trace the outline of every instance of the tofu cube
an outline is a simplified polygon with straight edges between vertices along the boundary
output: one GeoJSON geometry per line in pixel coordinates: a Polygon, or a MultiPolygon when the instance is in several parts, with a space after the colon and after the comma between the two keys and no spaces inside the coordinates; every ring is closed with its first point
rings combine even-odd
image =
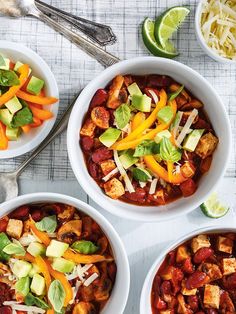
{"type": "Polygon", "coordinates": [[[189,253],[186,246],[184,245],[182,245],[178,247],[176,257],[176,262],[179,263],[183,262],[184,261],[189,257],[189,253]]]}
{"type": "Polygon", "coordinates": [[[207,284],[205,285],[204,296],[204,300],[203,302],[206,307],[211,308],[219,309],[220,299],[220,289],[219,287],[214,285],[207,284]]]}
{"type": "Polygon", "coordinates": [[[105,193],[110,197],[113,199],[117,199],[123,195],[124,193],[125,195],[125,190],[123,184],[118,179],[114,178],[104,184],[105,193]]]}
{"type": "Polygon", "coordinates": [[[198,155],[203,159],[213,154],[214,150],[215,150],[219,140],[218,139],[218,138],[211,133],[209,132],[201,137],[195,151],[197,155],[198,155]]]}
{"type": "Polygon", "coordinates": [[[211,244],[206,235],[198,235],[197,237],[193,238],[191,245],[192,249],[194,253],[198,251],[201,248],[206,247],[210,247],[211,245],[211,244]]]}
{"type": "Polygon", "coordinates": [[[21,236],[23,229],[23,222],[20,220],[13,219],[9,219],[8,225],[7,226],[6,233],[11,237],[16,238],[14,239],[19,239],[21,236]]]}
{"type": "Polygon", "coordinates": [[[217,247],[219,251],[230,254],[232,254],[233,246],[233,240],[230,239],[225,237],[219,236],[218,239],[217,247]]]}
{"type": "Polygon", "coordinates": [[[94,135],[94,133],[96,126],[92,120],[91,119],[87,119],[84,124],[80,132],[81,135],[86,136],[93,137],[94,135]]]}
{"type": "Polygon", "coordinates": [[[196,295],[197,291],[197,288],[189,290],[187,289],[185,285],[185,281],[182,281],[182,288],[181,290],[182,294],[187,296],[196,295]]]}
{"type": "Polygon", "coordinates": [[[218,265],[210,263],[204,263],[202,267],[202,269],[209,277],[211,282],[212,281],[217,280],[221,278],[223,277],[221,276],[223,276],[221,271],[218,265]]]}
{"type": "Polygon", "coordinates": [[[181,172],[183,176],[187,178],[191,178],[195,173],[196,169],[191,163],[190,165],[190,161],[189,163],[188,161],[184,163],[181,167],[181,172]]]}
{"type": "Polygon", "coordinates": [[[224,275],[229,275],[236,272],[236,259],[234,258],[224,258],[222,262],[223,274],[224,275]]]}
{"type": "Polygon", "coordinates": [[[115,162],[113,160],[109,159],[100,163],[101,168],[104,175],[105,176],[110,173],[110,172],[116,168],[115,162]]]}

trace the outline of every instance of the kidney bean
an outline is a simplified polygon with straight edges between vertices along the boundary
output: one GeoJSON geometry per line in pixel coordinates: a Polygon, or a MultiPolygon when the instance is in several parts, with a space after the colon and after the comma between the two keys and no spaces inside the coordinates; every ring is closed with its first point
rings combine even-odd
{"type": "Polygon", "coordinates": [[[210,130],[211,128],[210,124],[206,121],[200,118],[199,118],[197,122],[194,124],[194,128],[199,129],[203,129],[210,130]]]}
{"type": "Polygon", "coordinates": [[[6,216],[0,219],[0,232],[5,232],[7,228],[9,218],[6,216]]]}
{"type": "Polygon", "coordinates": [[[108,98],[108,94],[106,90],[104,89],[98,89],[93,97],[91,101],[90,106],[91,109],[95,107],[95,106],[99,106],[104,104],[107,100],[108,98]]]}
{"type": "Polygon", "coordinates": [[[177,251],[173,250],[168,253],[169,261],[168,260],[169,265],[173,265],[172,266],[175,264],[176,258],[176,252],[177,251]]]}
{"type": "Polygon", "coordinates": [[[16,219],[24,220],[28,219],[29,215],[29,206],[24,205],[20,207],[15,210],[9,215],[11,217],[9,218],[16,219]]]}
{"type": "Polygon", "coordinates": [[[117,271],[117,267],[115,263],[113,262],[111,263],[109,263],[108,266],[108,272],[109,276],[113,283],[114,282],[115,282],[116,275],[117,271]]]}
{"type": "Polygon", "coordinates": [[[180,184],[180,188],[184,197],[186,197],[190,196],[195,193],[195,192],[197,188],[197,186],[193,179],[189,178],[191,179],[189,179],[184,182],[180,184]]]}
{"type": "Polygon", "coordinates": [[[38,209],[34,209],[31,213],[31,215],[32,219],[36,222],[40,221],[44,216],[43,210],[38,209]]]}
{"type": "Polygon", "coordinates": [[[7,284],[0,282],[0,304],[2,304],[6,301],[10,301],[11,300],[14,293],[14,290],[11,290],[9,286],[7,284]]]}
{"type": "Polygon", "coordinates": [[[140,76],[136,75],[138,76],[132,76],[133,81],[136,82],[136,83],[142,91],[147,85],[147,76],[140,76]]]}
{"type": "Polygon", "coordinates": [[[94,151],[92,155],[92,159],[94,163],[98,163],[102,161],[104,161],[113,157],[113,153],[111,149],[110,151],[109,149],[105,147],[100,147],[102,148],[99,148],[94,151]]]}
{"type": "Polygon", "coordinates": [[[95,162],[90,161],[88,164],[88,170],[90,175],[96,180],[99,178],[99,165],[94,163],[95,162]]]}
{"type": "Polygon", "coordinates": [[[139,188],[136,188],[135,192],[130,193],[128,192],[125,193],[125,197],[130,200],[136,202],[140,203],[144,203],[146,200],[146,192],[143,188],[137,187],[139,188]]]}
{"type": "Polygon", "coordinates": [[[172,294],[172,289],[170,281],[165,280],[165,281],[162,282],[161,287],[161,291],[162,295],[168,294],[168,295],[172,294]]]}
{"type": "Polygon", "coordinates": [[[184,275],[181,269],[177,268],[176,267],[172,275],[172,282],[174,291],[174,295],[175,294],[180,291],[181,287],[181,281],[183,280],[184,276],[184,275]]]}
{"type": "Polygon", "coordinates": [[[196,288],[202,287],[208,280],[208,276],[203,272],[197,270],[187,278],[186,283],[186,288],[189,290],[196,288]]]}
{"type": "Polygon", "coordinates": [[[0,307],[0,314],[11,314],[12,312],[12,311],[11,307],[7,306],[4,306],[0,307]]]}
{"type": "Polygon", "coordinates": [[[209,171],[212,161],[213,157],[212,155],[205,158],[206,159],[201,160],[200,169],[201,173],[205,173],[209,171]]]}
{"type": "Polygon", "coordinates": [[[87,136],[83,136],[82,138],[81,136],[81,145],[83,150],[85,151],[89,151],[93,148],[94,144],[94,139],[91,137],[87,136]]]}
{"type": "Polygon", "coordinates": [[[205,247],[201,248],[200,248],[194,255],[193,259],[194,263],[199,264],[204,261],[208,259],[209,257],[213,255],[214,252],[213,249],[205,247]]]}
{"type": "Polygon", "coordinates": [[[156,274],[154,278],[153,284],[153,288],[152,288],[155,294],[156,294],[160,295],[161,291],[160,289],[161,285],[161,281],[162,281],[160,276],[158,275],[160,274],[156,274]]]}
{"type": "Polygon", "coordinates": [[[207,309],[207,314],[218,314],[218,311],[215,309],[207,309]]]}
{"type": "Polygon", "coordinates": [[[225,285],[228,289],[236,289],[236,273],[232,273],[234,274],[230,275],[226,278],[225,285]]]}
{"type": "Polygon", "coordinates": [[[184,262],[181,268],[184,272],[185,273],[190,274],[194,272],[194,267],[191,260],[191,257],[188,257],[184,262]]]}
{"type": "Polygon", "coordinates": [[[157,297],[154,302],[154,306],[159,310],[165,310],[167,309],[167,305],[166,302],[159,297],[157,297]]]}
{"type": "Polygon", "coordinates": [[[198,297],[196,295],[192,295],[187,297],[187,302],[192,310],[195,311],[197,311],[199,306],[199,304],[198,297]]]}
{"type": "Polygon", "coordinates": [[[166,87],[170,86],[173,81],[173,79],[171,77],[163,75],[149,75],[147,79],[147,86],[153,87],[157,87],[161,88],[162,87],[166,87]]]}

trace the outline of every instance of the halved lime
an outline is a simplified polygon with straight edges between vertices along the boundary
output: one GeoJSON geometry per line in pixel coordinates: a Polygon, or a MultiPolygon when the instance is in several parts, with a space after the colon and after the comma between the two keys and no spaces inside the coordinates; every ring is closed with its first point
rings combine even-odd
{"type": "Polygon", "coordinates": [[[178,30],[178,29],[185,19],[188,14],[190,13],[190,10],[186,7],[181,6],[177,6],[172,8],[171,8],[166,11],[156,19],[155,24],[155,29],[154,31],[155,37],[158,43],[164,48],[165,48],[168,43],[174,32],[178,30]]]}
{"type": "Polygon", "coordinates": [[[211,218],[218,218],[222,217],[227,214],[228,210],[229,212],[229,207],[225,205],[221,204],[221,202],[219,201],[216,193],[213,193],[204,203],[200,205],[200,207],[203,213],[207,216],[211,218]]]}
{"type": "Polygon", "coordinates": [[[147,48],[153,55],[163,57],[169,58],[173,58],[177,56],[178,54],[175,49],[173,45],[169,42],[167,44],[164,50],[156,41],[154,35],[154,23],[151,19],[147,18],[146,18],[143,23],[142,28],[142,35],[144,43],[147,48]]]}

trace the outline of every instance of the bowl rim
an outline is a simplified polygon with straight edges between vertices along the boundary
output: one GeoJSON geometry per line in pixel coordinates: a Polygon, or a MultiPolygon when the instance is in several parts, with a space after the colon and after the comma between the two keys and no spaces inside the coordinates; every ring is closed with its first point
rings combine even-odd
{"type": "MultiPolygon", "coordinates": [[[[87,194],[98,204],[103,208],[112,214],[127,219],[145,222],[156,221],[166,221],[188,213],[199,206],[211,193],[216,187],[225,172],[230,156],[230,152],[232,140],[232,137],[230,124],[226,109],[220,97],[211,84],[202,76],[196,71],[180,62],[168,59],[148,56],[149,57],[139,57],[128,60],[121,61],[106,69],[92,80],[83,90],[77,100],[74,106],[69,120],[67,132],[67,147],[70,163],[77,180],[87,194]],[[221,168],[221,172],[218,178],[205,195],[198,201],[194,201],[194,203],[186,208],[180,213],[168,213],[167,217],[159,217],[156,213],[148,215],[145,213],[140,211],[135,213],[128,209],[122,210],[119,206],[120,201],[115,201],[106,196],[104,198],[96,192],[92,186],[88,184],[88,173],[86,170],[86,175],[83,175],[81,169],[83,169],[84,163],[78,161],[74,148],[78,143],[78,136],[77,119],[78,115],[82,113],[83,117],[86,112],[81,105],[78,105],[83,99],[90,90],[93,90],[102,78],[109,76],[109,73],[120,72],[124,72],[124,68],[128,65],[129,66],[145,63],[146,62],[159,62],[172,65],[178,68],[178,70],[184,69],[186,73],[188,73],[194,77],[199,79],[214,96],[222,110],[226,124],[225,133],[228,136],[229,142],[227,149],[224,167],[221,168]]],[[[127,202],[127,207],[132,206],[127,202]]],[[[81,151],[80,144],[78,149],[81,151]]]]}
{"type": "Polygon", "coordinates": [[[227,226],[223,227],[220,225],[211,225],[199,228],[195,229],[181,236],[177,240],[173,240],[165,249],[163,249],[159,255],[155,260],[146,275],[141,292],[140,299],[139,310],[140,314],[152,314],[152,312],[146,312],[150,309],[151,303],[151,291],[154,278],[164,259],[168,253],[186,241],[197,235],[202,234],[209,233],[213,233],[236,232],[236,227],[227,226]],[[149,298],[149,303],[147,303],[147,297],[149,295],[150,299],[149,298]]]}
{"type": "Polygon", "coordinates": [[[210,48],[207,44],[203,36],[200,25],[200,20],[202,12],[202,7],[204,0],[200,0],[197,6],[195,14],[195,26],[196,36],[201,47],[206,54],[210,57],[216,61],[221,63],[236,64],[236,60],[232,60],[228,58],[223,57],[219,55],[210,48]]]}
{"type": "MultiPolygon", "coordinates": [[[[130,272],[129,263],[126,251],[123,243],[119,235],[115,229],[106,217],[105,217],[94,208],[90,205],[74,197],[63,194],[47,192],[38,192],[36,193],[32,193],[19,196],[11,200],[5,202],[1,204],[1,211],[0,218],[8,214],[18,207],[25,204],[43,202],[58,202],[66,204],[70,204],[75,207],[79,210],[86,213],[94,219],[102,228],[105,233],[106,233],[110,243],[111,243],[113,251],[116,256],[116,263],[118,268],[122,266],[119,277],[116,280],[115,284],[112,291],[119,294],[119,302],[116,303],[115,306],[117,310],[117,314],[122,314],[124,310],[127,303],[129,293],[130,285],[130,272]]],[[[101,313],[108,313],[110,307],[108,302],[105,307],[101,313]],[[108,305],[109,306],[108,310],[107,309],[108,305]]],[[[115,298],[113,302],[114,303],[117,298],[115,298]]]]}
{"type": "MultiPolygon", "coordinates": [[[[53,96],[59,99],[59,91],[56,79],[54,75],[48,65],[41,56],[30,48],[20,43],[2,40],[0,40],[0,52],[1,49],[13,51],[16,53],[19,52],[23,55],[30,60],[34,60],[34,61],[44,74],[45,77],[47,77],[49,83],[47,84],[49,89],[53,92],[53,96]]],[[[4,159],[13,158],[24,154],[34,149],[44,140],[51,130],[56,120],[58,112],[59,106],[59,100],[57,103],[53,104],[50,110],[53,112],[54,116],[53,118],[44,122],[44,127],[36,134],[30,139],[26,143],[19,147],[0,151],[0,159],[4,159]]]]}

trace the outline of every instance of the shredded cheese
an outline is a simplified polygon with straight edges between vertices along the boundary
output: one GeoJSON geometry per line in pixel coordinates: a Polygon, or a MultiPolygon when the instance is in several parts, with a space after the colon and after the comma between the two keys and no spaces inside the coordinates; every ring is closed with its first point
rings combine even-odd
{"type": "Polygon", "coordinates": [[[155,193],[158,180],[156,177],[155,179],[153,179],[150,186],[149,193],[151,195],[155,193]]]}
{"type": "Polygon", "coordinates": [[[190,128],[194,120],[198,114],[198,110],[197,109],[193,109],[193,110],[189,116],[184,126],[175,142],[178,147],[180,147],[180,146],[186,135],[187,135],[190,128]]]}
{"type": "Polygon", "coordinates": [[[93,273],[89,278],[84,281],[84,286],[88,287],[91,283],[99,277],[100,276],[96,273],[93,273]]]}
{"type": "Polygon", "coordinates": [[[77,269],[77,273],[78,277],[80,280],[80,281],[84,282],[84,278],[87,273],[87,272],[93,265],[94,264],[90,264],[84,265],[82,268],[81,264],[78,264],[77,269]]]}
{"type": "Polygon", "coordinates": [[[117,167],[110,172],[104,177],[101,179],[106,182],[111,178],[111,177],[119,172],[118,168],[117,167]]]}
{"type": "Polygon", "coordinates": [[[28,306],[17,303],[9,303],[12,301],[5,301],[3,304],[3,305],[7,305],[11,307],[13,311],[14,310],[19,311],[32,312],[41,314],[45,313],[45,310],[42,309],[38,307],[34,306],[28,306]]]}
{"type": "Polygon", "coordinates": [[[150,94],[151,94],[155,104],[157,104],[159,100],[158,99],[157,95],[156,94],[153,90],[150,89],[148,90],[150,94]]]}
{"type": "Polygon", "coordinates": [[[112,151],[114,152],[114,160],[119,171],[125,183],[126,187],[129,192],[130,193],[131,193],[135,192],[134,188],[127,174],[120,161],[118,154],[116,150],[112,151]]]}

